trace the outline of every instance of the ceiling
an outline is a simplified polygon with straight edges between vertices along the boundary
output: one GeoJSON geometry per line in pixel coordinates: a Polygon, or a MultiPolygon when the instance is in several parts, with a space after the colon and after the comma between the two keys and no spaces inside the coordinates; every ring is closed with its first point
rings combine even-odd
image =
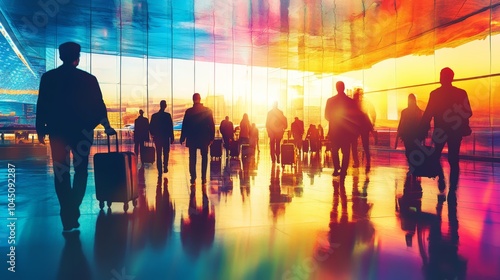
{"type": "MultiPolygon", "coordinates": [[[[53,48],[65,41],[75,41],[81,44],[84,52],[140,57],[184,59],[291,69],[321,73],[339,73],[368,68],[379,61],[411,54],[428,55],[441,48],[458,46],[467,42],[484,38],[500,32],[500,0],[483,1],[475,0],[421,0],[417,1],[405,0],[232,0],[167,0],[161,1],[147,0],[0,0],[0,21],[22,56],[7,50],[12,47],[5,38],[0,38],[0,63],[9,62],[23,68],[31,68],[33,72],[25,74],[36,78],[46,70],[46,48],[53,48]]],[[[10,87],[5,79],[0,85],[0,89],[10,87]]],[[[9,82],[19,81],[19,72],[9,82]]],[[[5,74],[7,69],[0,69],[5,74]]]]}

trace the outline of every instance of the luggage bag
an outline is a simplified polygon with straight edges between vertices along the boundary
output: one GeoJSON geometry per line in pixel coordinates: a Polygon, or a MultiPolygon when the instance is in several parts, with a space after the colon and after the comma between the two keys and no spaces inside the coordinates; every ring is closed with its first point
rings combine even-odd
{"type": "Polygon", "coordinates": [[[215,139],[210,146],[210,155],[211,159],[217,158],[221,158],[222,156],[222,139],[215,139]]]}
{"type": "Polygon", "coordinates": [[[240,151],[240,146],[238,141],[230,141],[230,157],[237,158],[239,157],[240,151]]]}
{"type": "Polygon", "coordinates": [[[145,142],[142,150],[140,155],[141,157],[141,161],[144,163],[154,163],[155,159],[155,148],[151,142],[145,142]]]}
{"type": "Polygon", "coordinates": [[[118,136],[116,136],[116,152],[111,152],[109,135],[108,138],[108,153],[96,153],[94,156],[94,172],[96,193],[96,197],[99,202],[100,209],[104,209],[104,201],[109,208],[113,202],[124,202],[124,211],[129,210],[128,202],[132,201],[134,208],[137,204],[138,192],[137,158],[133,152],[119,152],[118,141],[118,136]]]}
{"type": "Polygon", "coordinates": [[[289,143],[285,143],[281,145],[281,163],[283,168],[285,164],[286,165],[290,165],[293,166],[295,163],[295,158],[296,154],[295,152],[295,148],[294,144],[289,143]]]}

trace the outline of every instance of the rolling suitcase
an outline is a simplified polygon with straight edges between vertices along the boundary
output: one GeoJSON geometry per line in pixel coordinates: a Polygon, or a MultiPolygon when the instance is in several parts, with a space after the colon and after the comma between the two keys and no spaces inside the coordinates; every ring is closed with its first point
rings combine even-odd
{"type": "Polygon", "coordinates": [[[221,158],[222,156],[222,139],[215,139],[211,145],[210,146],[210,156],[212,159],[217,158],[221,158]]]}
{"type": "Polygon", "coordinates": [[[286,165],[290,165],[293,166],[295,163],[295,158],[296,154],[295,152],[295,148],[294,144],[289,143],[285,143],[281,145],[281,163],[283,168],[285,164],[286,165]]]}
{"type": "Polygon", "coordinates": [[[242,144],[241,147],[241,154],[243,159],[247,159],[248,158],[254,154],[255,149],[248,144],[242,144]]]}
{"type": "Polygon", "coordinates": [[[230,157],[237,158],[239,157],[240,151],[240,146],[238,142],[239,141],[230,141],[230,157]]]}
{"type": "Polygon", "coordinates": [[[145,142],[142,150],[140,155],[141,157],[141,161],[144,163],[154,163],[155,159],[155,148],[152,144],[151,142],[145,142]]]}
{"type": "Polygon", "coordinates": [[[137,204],[138,192],[137,159],[133,152],[119,152],[118,141],[118,136],[116,136],[116,152],[111,152],[109,135],[108,138],[108,153],[96,153],[94,156],[94,172],[96,193],[96,197],[99,202],[100,209],[104,209],[104,201],[109,208],[113,202],[124,202],[124,211],[129,210],[128,202],[132,200],[134,208],[137,204]]]}
{"type": "Polygon", "coordinates": [[[306,139],[302,141],[302,150],[304,153],[308,153],[309,151],[309,141],[310,140],[306,139]]]}

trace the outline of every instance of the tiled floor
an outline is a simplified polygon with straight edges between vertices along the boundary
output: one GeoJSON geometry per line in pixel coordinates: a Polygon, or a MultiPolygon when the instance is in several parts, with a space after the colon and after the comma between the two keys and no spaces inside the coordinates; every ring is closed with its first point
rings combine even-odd
{"type": "MultiPolygon", "coordinates": [[[[302,279],[500,279],[500,182],[500,163],[461,161],[462,170],[456,207],[449,203],[438,204],[436,181],[426,178],[421,179],[422,193],[417,182],[405,185],[405,156],[399,152],[374,151],[372,171],[366,175],[363,168],[350,169],[345,181],[332,177],[331,164],[324,164],[325,155],[309,155],[299,161],[296,168],[273,166],[265,146],[257,157],[243,161],[236,159],[210,162],[210,182],[203,188],[199,178],[194,188],[190,188],[187,161],[187,149],[175,144],[171,152],[170,171],[158,182],[156,168],[150,165],[139,171],[141,192],[137,207],[125,214],[122,203],[114,203],[109,211],[101,211],[95,198],[94,173],[91,167],[87,192],[81,207],[80,233],[64,237],[58,213],[59,208],[53,185],[52,169],[48,158],[8,160],[0,160],[0,221],[1,279],[302,279]],[[15,165],[15,214],[9,218],[8,183],[8,164],[15,165]],[[15,272],[8,271],[10,254],[11,245],[15,246],[15,272]],[[11,222],[15,222],[15,231],[8,228],[11,222]]],[[[444,163],[445,173],[449,164],[444,163]]]]}

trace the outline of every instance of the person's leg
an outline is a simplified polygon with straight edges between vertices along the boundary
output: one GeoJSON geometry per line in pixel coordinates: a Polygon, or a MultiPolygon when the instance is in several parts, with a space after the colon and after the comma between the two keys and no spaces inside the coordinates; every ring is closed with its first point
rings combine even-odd
{"type": "Polygon", "coordinates": [[[278,137],[276,138],[275,149],[276,153],[277,163],[280,163],[281,145],[280,147],[281,143],[282,137],[278,137]]]}
{"type": "Polygon", "coordinates": [[[371,166],[371,155],[369,145],[369,131],[367,131],[362,133],[361,134],[361,138],[365,156],[366,158],[366,169],[369,170],[371,166]]]}
{"type": "Polygon", "coordinates": [[[331,141],[330,144],[330,146],[332,161],[334,168],[333,176],[338,176],[340,171],[340,164],[339,153],[340,145],[335,141],[331,141]]]}
{"type": "Polygon", "coordinates": [[[134,152],[137,156],[138,158],[139,154],[139,148],[140,142],[138,141],[136,142],[134,142],[134,152]]]}
{"type": "Polygon", "coordinates": [[[138,155],[144,151],[144,147],[145,145],[144,141],[140,141],[139,144],[139,151],[135,153],[136,155],[137,160],[139,157],[140,156],[141,158],[141,163],[143,163],[142,155],[138,155]]]}
{"type": "Polygon", "coordinates": [[[358,137],[356,137],[350,144],[351,151],[352,149],[353,163],[353,167],[355,168],[359,167],[358,147],[358,137]]]}
{"type": "MultiPolygon", "coordinates": [[[[441,193],[442,193],[445,191],[446,187],[445,178],[443,170],[441,164],[439,164],[440,168],[438,176],[438,188],[441,193]]],[[[438,160],[442,159],[441,158],[442,151],[446,142],[441,142],[443,143],[435,143],[434,146],[435,150],[434,152],[436,155],[438,160]]]]}
{"type": "Polygon", "coordinates": [[[276,145],[275,147],[276,138],[275,138],[271,136],[270,137],[270,154],[272,162],[274,163],[276,159],[275,157],[275,153],[276,153],[275,149],[276,145]]]}
{"type": "Polygon", "coordinates": [[[79,208],[85,195],[87,185],[88,173],[88,164],[90,152],[91,147],[93,143],[93,139],[88,139],[83,136],[81,137],[71,144],[72,151],[73,155],[73,165],[75,173],[74,172],[72,195],[73,202],[74,219],[75,227],[79,227],[78,220],[80,216],[80,212],[79,208]]]}
{"type": "Polygon", "coordinates": [[[168,168],[169,156],[170,144],[168,140],[165,140],[163,143],[163,159],[164,157],[163,166],[163,171],[164,173],[168,173],[168,168]]]}
{"type": "Polygon", "coordinates": [[[50,144],[53,162],[54,180],[55,190],[60,206],[60,215],[64,230],[68,230],[74,227],[74,220],[72,217],[71,189],[70,168],[70,150],[69,141],[67,141],[61,137],[50,136],[50,144]]]}
{"type": "Polygon", "coordinates": [[[156,156],[157,160],[156,161],[157,165],[158,175],[161,176],[163,172],[162,171],[163,159],[162,161],[163,148],[162,141],[161,141],[158,139],[157,139],[153,142],[155,142],[156,152],[156,156]]]}
{"type": "Polygon", "coordinates": [[[450,166],[449,185],[449,191],[456,191],[458,184],[460,170],[459,165],[459,155],[462,138],[463,137],[451,138],[451,136],[448,140],[448,161],[450,166]]]}
{"type": "Polygon", "coordinates": [[[205,184],[207,181],[207,175],[208,157],[208,146],[207,146],[200,148],[200,149],[202,164],[202,184],[205,184]]]}
{"type": "Polygon", "coordinates": [[[347,174],[347,170],[349,165],[350,149],[350,143],[353,141],[343,141],[341,144],[340,148],[342,153],[342,162],[340,170],[340,174],[341,176],[345,176],[347,174]]]}
{"type": "Polygon", "coordinates": [[[197,148],[193,147],[189,147],[189,165],[190,179],[190,183],[193,184],[194,184],[197,176],[196,173],[196,154],[197,148]]]}

